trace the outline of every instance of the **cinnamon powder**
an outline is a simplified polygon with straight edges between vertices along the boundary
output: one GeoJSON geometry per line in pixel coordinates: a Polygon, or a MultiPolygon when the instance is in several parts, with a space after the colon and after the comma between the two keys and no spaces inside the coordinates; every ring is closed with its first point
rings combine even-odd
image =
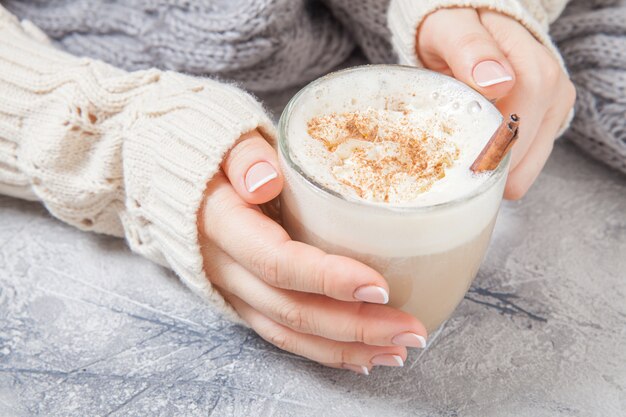
{"type": "Polygon", "coordinates": [[[411,123],[409,112],[370,109],[341,113],[333,113],[313,118],[308,123],[308,135],[324,144],[332,159],[332,173],[337,181],[354,190],[359,197],[379,202],[408,201],[431,188],[434,183],[445,176],[445,170],[452,165],[459,155],[459,148],[446,138],[453,132],[449,125],[442,124],[429,126],[431,133],[436,127],[440,134],[434,135],[411,123]]]}

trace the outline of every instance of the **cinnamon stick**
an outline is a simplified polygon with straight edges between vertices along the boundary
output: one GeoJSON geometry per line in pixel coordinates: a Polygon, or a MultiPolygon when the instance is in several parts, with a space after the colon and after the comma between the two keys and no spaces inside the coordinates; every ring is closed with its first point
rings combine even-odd
{"type": "Polygon", "coordinates": [[[473,172],[478,173],[486,171],[490,171],[496,169],[502,160],[511,148],[518,137],[519,126],[520,118],[515,114],[511,114],[508,120],[505,120],[492,136],[489,141],[474,162],[470,168],[473,172]]]}

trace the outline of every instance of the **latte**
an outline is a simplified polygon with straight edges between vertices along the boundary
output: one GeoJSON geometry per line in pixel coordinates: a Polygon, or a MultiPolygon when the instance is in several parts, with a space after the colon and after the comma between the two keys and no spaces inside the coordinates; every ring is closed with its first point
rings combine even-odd
{"type": "Polygon", "coordinates": [[[293,239],[314,245],[330,253],[349,256],[365,263],[382,273],[390,285],[390,304],[415,315],[431,332],[447,319],[463,297],[476,273],[486,250],[502,196],[507,170],[508,158],[494,170],[476,175],[469,168],[502,122],[502,116],[490,102],[469,87],[451,78],[424,70],[395,66],[365,66],[338,72],[313,82],[294,97],[285,110],[280,121],[280,159],[286,182],[280,199],[284,226],[293,239]]]}

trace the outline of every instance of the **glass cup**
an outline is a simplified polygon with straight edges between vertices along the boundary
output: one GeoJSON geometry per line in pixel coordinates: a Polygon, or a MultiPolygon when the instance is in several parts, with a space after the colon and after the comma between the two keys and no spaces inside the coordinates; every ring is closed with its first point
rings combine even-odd
{"type": "MultiPolygon", "coordinates": [[[[309,84],[293,97],[284,110],[279,123],[279,159],[286,183],[280,198],[283,224],[292,239],[312,245],[332,254],[347,256],[369,265],[384,276],[390,287],[390,304],[415,316],[432,332],[448,319],[464,296],[477,273],[488,246],[502,197],[508,170],[509,155],[481,185],[456,199],[435,205],[416,207],[375,203],[343,195],[321,184],[313,178],[294,160],[289,137],[299,134],[306,135],[306,124],[301,121],[334,111],[349,111],[369,106],[376,107],[385,105],[389,99],[412,101],[422,105],[451,106],[451,110],[476,111],[470,107],[479,104],[475,117],[489,117],[491,126],[498,127],[503,117],[488,100],[467,86],[447,76],[421,69],[392,65],[371,65],[351,68],[330,74],[309,84]],[[457,103],[454,91],[464,91],[464,97],[471,96],[471,103],[457,103]]],[[[483,132],[488,139],[494,131],[483,132]]]]}

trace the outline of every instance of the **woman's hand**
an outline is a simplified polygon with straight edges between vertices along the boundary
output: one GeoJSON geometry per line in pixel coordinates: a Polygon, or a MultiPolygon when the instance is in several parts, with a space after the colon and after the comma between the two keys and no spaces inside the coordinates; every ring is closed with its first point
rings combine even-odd
{"type": "Polygon", "coordinates": [[[519,199],[526,193],[539,174],[551,152],[557,133],[564,123],[575,102],[575,88],[551,52],[517,21],[500,13],[483,9],[458,8],[437,10],[424,20],[417,34],[417,54],[427,68],[453,76],[469,85],[490,99],[497,100],[496,105],[504,115],[517,113],[521,119],[519,139],[512,151],[511,169],[505,191],[505,199],[519,199]]]}
{"type": "Polygon", "coordinates": [[[388,300],[388,285],[381,275],[367,266],[349,258],[327,254],[316,248],[292,240],[278,224],[263,214],[257,205],[270,201],[281,192],[283,181],[274,150],[257,131],[243,136],[225,159],[221,171],[209,183],[204,204],[199,215],[199,227],[206,271],[210,280],[240,315],[261,337],[280,348],[332,367],[340,367],[367,374],[372,365],[402,366],[407,354],[405,346],[423,347],[427,335],[424,326],[411,315],[384,305],[388,300]]]}

